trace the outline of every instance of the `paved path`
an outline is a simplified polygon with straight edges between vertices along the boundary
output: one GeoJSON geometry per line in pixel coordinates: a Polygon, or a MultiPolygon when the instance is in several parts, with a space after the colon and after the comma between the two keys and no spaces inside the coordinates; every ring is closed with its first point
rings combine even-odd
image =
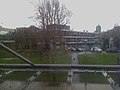
{"type": "MultiPolygon", "coordinates": [[[[78,55],[83,54],[85,54],[85,52],[74,52],[76,53],[71,53],[71,64],[78,64],[78,55]]],[[[80,74],[79,73],[75,73],[74,71],[73,76],[71,76],[73,84],[74,83],[80,83],[80,74]]],[[[86,54],[91,54],[91,52],[86,52],[86,54]]],[[[74,70],[79,70],[77,69],[71,69],[74,70]]],[[[70,72],[69,71],[69,73],[70,73],[70,72]]]]}
{"type": "Polygon", "coordinates": [[[71,65],[72,64],[78,64],[78,54],[76,53],[72,53],[71,65]]]}
{"type": "MultiPolygon", "coordinates": [[[[68,85],[65,83],[61,83],[60,85],[56,86],[51,86],[49,83],[45,82],[47,83],[41,82],[33,82],[24,90],[85,90],[85,84],[84,83],[76,84],[68,85]]],[[[0,90],[18,90],[18,87],[22,85],[23,82],[17,81],[5,81],[4,83],[0,84],[0,90]]],[[[88,82],[87,86],[87,90],[113,90],[109,84],[89,84],[88,82]]]]}
{"type": "MultiPolygon", "coordinates": [[[[79,73],[73,73],[73,75],[72,79],[73,83],[80,83],[80,77],[79,73]]],[[[72,55],[71,64],[78,64],[78,53],[72,53],[72,55]]],[[[78,70],[76,69],[71,69],[74,70],[78,70]]]]}
{"type": "MultiPolygon", "coordinates": [[[[68,84],[77,83],[79,83],[80,82],[79,77],[80,79],[80,75],[77,73],[73,73],[74,70],[78,70],[76,69],[71,69],[68,73],[67,80],[68,84]]],[[[78,64],[78,53],[71,53],[71,64],[78,64]]]]}

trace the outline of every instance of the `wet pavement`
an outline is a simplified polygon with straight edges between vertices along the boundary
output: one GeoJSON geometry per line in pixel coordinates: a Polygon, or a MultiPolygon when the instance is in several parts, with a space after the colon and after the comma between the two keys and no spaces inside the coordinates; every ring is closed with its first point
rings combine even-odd
{"type": "MultiPolygon", "coordinates": [[[[56,86],[51,85],[50,83],[44,82],[33,82],[24,90],[113,90],[109,84],[92,84],[88,83],[87,82],[86,87],[84,83],[74,84],[69,85],[66,83],[60,83],[56,86]]],[[[0,90],[19,90],[21,89],[17,88],[21,86],[22,88],[22,83],[24,82],[18,81],[6,81],[1,84],[0,85],[0,90]]]]}
{"type": "Polygon", "coordinates": [[[78,53],[72,53],[71,64],[78,64],[78,53]]]}
{"type": "MultiPolygon", "coordinates": [[[[80,74],[78,73],[73,73],[72,82],[72,83],[76,84],[74,83],[80,83],[80,74]]],[[[72,64],[78,64],[78,53],[72,53],[71,65],[72,64]]],[[[73,70],[73,69],[72,68],[72,70],[73,70]]],[[[76,69],[75,68],[75,70],[76,70],[76,69]]]]}

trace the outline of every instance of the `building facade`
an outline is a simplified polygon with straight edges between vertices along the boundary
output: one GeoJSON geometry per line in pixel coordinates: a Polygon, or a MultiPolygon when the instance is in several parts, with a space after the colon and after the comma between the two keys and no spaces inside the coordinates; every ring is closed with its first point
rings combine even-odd
{"type": "Polygon", "coordinates": [[[98,40],[98,36],[97,38],[95,33],[88,32],[84,32],[72,31],[63,31],[63,37],[65,41],[65,44],[70,47],[73,46],[83,48],[87,47],[88,49],[94,46],[98,46],[99,45],[98,40]]]}
{"type": "Polygon", "coordinates": [[[62,37],[64,41],[64,44],[69,47],[73,47],[71,46],[83,48],[87,47],[89,49],[94,46],[99,46],[100,44],[99,39],[99,35],[101,32],[101,26],[100,25],[96,26],[96,31],[92,33],[93,32],[89,32],[84,30],[83,32],[75,31],[70,30],[70,26],[62,25],[57,25],[53,24],[55,25],[48,25],[48,29],[53,29],[57,31],[57,30],[61,30],[62,34],[62,37]]]}

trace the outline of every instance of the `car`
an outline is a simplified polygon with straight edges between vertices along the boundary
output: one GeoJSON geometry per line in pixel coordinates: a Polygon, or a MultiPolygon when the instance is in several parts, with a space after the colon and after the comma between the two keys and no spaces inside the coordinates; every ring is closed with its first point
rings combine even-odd
{"type": "Polygon", "coordinates": [[[84,49],[74,46],[71,47],[75,48],[75,51],[82,52],[83,50],[84,49]]]}
{"type": "Polygon", "coordinates": [[[70,47],[71,52],[72,51],[76,51],[76,48],[72,47],[70,47]]]}
{"type": "Polygon", "coordinates": [[[73,46],[73,48],[77,49],[74,51],[79,51],[81,50],[77,47],[73,46]]]}
{"type": "Polygon", "coordinates": [[[74,46],[70,46],[72,47],[68,47],[68,50],[80,52],[81,52],[85,51],[81,48],[74,46]]]}
{"type": "Polygon", "coordinates": [[[83,50],[85,49],[79,48],[77,49],[81,52],[85,51],[83,50]]]}
{"type": "Polygon", "coordinates": [[[93,52],[97,52],[101,53],[102,51],[102,49],[97,47],[92,47],[90,50],[93,52]]]}

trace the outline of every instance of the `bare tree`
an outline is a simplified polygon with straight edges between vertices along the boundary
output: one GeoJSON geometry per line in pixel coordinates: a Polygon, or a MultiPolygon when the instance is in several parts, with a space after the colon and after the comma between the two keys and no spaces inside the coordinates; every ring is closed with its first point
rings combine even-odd
{"type": "Polygon", "coordinates": [[[39,29],[37,27],[31,26],[28,28],[24,28],[26,27],[21,28],[17,28],[15,31],[15,41],[16,49],[20,49],[18,48],[23,49],[33,49],[37,47],[37,34],[39,29]]]}
{"type": "Polygon", "coordinates": [[[60,4],[59,0],[41,0],[43,1],[39,1],[39,3],[35,6],[36,8],[36,12],[37,10],[36,15],[36,19],[39,23],[40,25],[43,29],[44,30],[45,30],[48,28],[45,26],[53,24],[61,25],[65,25],[69,23],[71,15],[71,12],[68,10],[67,9],[65,6],[66,5],[60,4]]]}
{"type": "MultiPolygon", "coordinates": [[[[39,37],[41,45],[44,45],[45,52],[47,57],[48,57],[48,61],[51,56],[52,58],[52,63],[54,63],[54,60],[53,56],[55,56],[54,53],[55,47],[56,49],[56,44],[57,42],[61,42],[62,40],[62,35],[60,25],[65,25],[69,23],[71,15],[71,12],[64,6],[66,5],[60,4],[59,0],[39,0],[39,3],[35,5],[36,9],[37,13],[36,11],[35,19],[38,21],[42,31],[42,34],[40,34],[40,39],[39,37]],[[54,28],[54,25],[58,25],[59,27],[59,28],[57,31],[55,26],[54,28]],[[48,25],[53,25],[53,27],[51,28],[48,27],[48,25]]],[[[55,81],[55,74],[53,77],[55,81]]]]}
{"type": "Polygon", "coordinates": [[[120,26],[114,26],[114,27],[111,31],[111,35],[113,39],[114,43],[114,46],[118,49],[120,49],[120,26]]]}
{"type": "Polygon", "coordinates": [[[45,47],[49,49],[48,46],[49,48],[50,43],[52,43],[54,48],[55,48],[55,43],[59,41],[57,40],[59,40],[60,43],[62,39],[61,38],[62,34],[61,36],[62,32],[61,34],[61,28],[58,28],[60,29],[56,31],[56,28],[55,27],[51,28],[48,28],[48,25],[65,25],[69,23],[70,19],[70,18],[72,14],[65,6],[66,5],[60,4],[59,0],[39,0],[39,3],[35,5],[36,9],[36,13],[35,18],[39,23],[40,26],[43,31],[42,35],[42,39],[44,39],[40,42],[43,43],[44,43],[45,47]],[[57,37],[56,39],[56,36],[59,36],[57,37]],[[60,38],[58,39],[57,39],[58,37],[60,38]]]}
{"type": "Polygon", "coordinates": [[[116,25],[114,27],[106,32],[103,32],[102,35],[101,39],[103,48],[105,50],[108,48],[113,48],[120,49],[120,36],[119,38],[120,34],[120,26],[116,25]],[[111,40],[112,38],[112,42],[111,40]]]}
{"type": "Polygon", "coordinates": [[[108,31],[106,32],[102,32],[100,39],[102,43],[102,49],[106,51],[109,47],[109,41],[110,35],[109,37],[109,32],[108,31]]]}

